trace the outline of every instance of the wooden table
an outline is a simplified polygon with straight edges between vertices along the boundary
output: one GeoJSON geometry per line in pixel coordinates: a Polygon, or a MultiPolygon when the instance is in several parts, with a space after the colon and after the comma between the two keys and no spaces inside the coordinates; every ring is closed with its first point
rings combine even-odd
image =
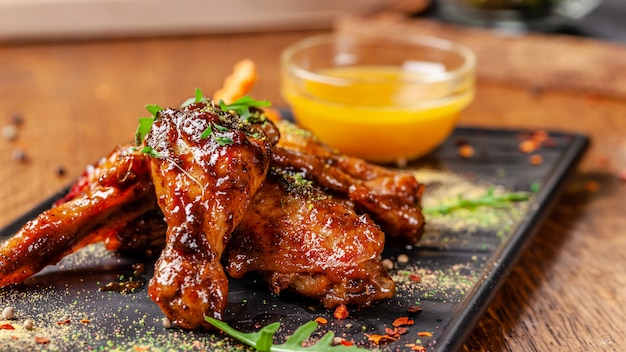
{"type": "MultiPolygon", "coordinates": [[[[288,44],[319,31],[290,32],[68,42],[0,44],[0,126],[18,125],[15,139],[0,138],[0,226],[5,224],[66,185],[89,164],[108,153],[115,144],[132,141],[138,117],[147,115],[144,104],[177,105],[200,87],[207,92],[215,90],[237,60],[248,57],[258,62],[260,77],[252,93],[256,98],[266,98],[278,105],[285,104],[279,93],[279,51],[288,44]]],[[[626,169],[626,100],[585,93],[531,89],[527,86],[504,82],[487,82],[479,79],[476,99],[462,115],[461,124],[482,126],[555,129],[582,132],[590,135],[593,144],[567,189],[510,275],[465,345],[466,351],[619,351],[626,345],[626,225],[625,209],[626,183],[617,176],[626,169]]]]}

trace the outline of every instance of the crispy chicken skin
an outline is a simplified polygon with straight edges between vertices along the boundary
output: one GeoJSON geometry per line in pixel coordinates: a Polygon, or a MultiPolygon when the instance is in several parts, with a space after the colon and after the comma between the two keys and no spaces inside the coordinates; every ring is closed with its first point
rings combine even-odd
{"type": "Polygon", "coordinates": [[[45,211],[22,227],[15,235],[3,243],[0,248],[0,287],[21,282],[49,265],[56,263],[65,256],[89,244],[105,240],[114,235],[129,222],[147,211],[156,207],[156,200],[144,155],[127,146],[120,146],[114,150],[109,157],[104,158],[86,172],[73,187],[73,192],[49,210],[45,211]]]}
{"type": "Polygon", "coordinates": [[[246,215],[233,234],[225,256],[228,274],[236,278],[243,277],[247,272],[258,271],[264,276],[272,290],[277,294],[286,289],[295,291],[302,295],[319,301],[328,309],[342,304],[369,305],[372,301],[393,297],[396,286],[381,264],[379,257],[384,246],[385,236],[378,226],[366,215],[357,215],[349,202],[335,199],[304,179],[300,174],[272,169],[262,187],[256,195],[246,215]]]}
{"type": "Polygon", "coordinates": [[[144,143],[160,155],[150,159],[150,168],[159,205],[167,221],[166,244],[155,266],[155,273],[149,284],[149,295],[175,325],[188,329],[210,325],[204,320],[205,315],[220,319],[227,304],[228,282],[220,261],[222,254],[233,230],[242,219],[254,195],[265,178],[269,165],[272,140],[266,137],[263,129],[273,126],[270,122],[253,123],[234,114],[222,111],[210,103],[194,103],[182,110],[168,109],[160,111],[144,143]],[[213,133],[204,134],[208,127],[213,133]]]}
{"type": "Polygon", "coordinates": [[[368,213],[389,237],[416,243],[422,235],[424,226],[424,218],[421,210],[420,203],[423,187],[411,173],[395,171],[369,163],[361,159],[341,154],[323,144],[309,131],[302,129],[287,121],[276,122],[281,134],[280,142],[273,148],[272,164],[290,170],[301,172],[305,178],[314,181],[329,192],[341,194],[355,203],[357,211],[368,213]]]}
{"type": "Polygon", "coordinates": [[[251,118],[220,110],[210,102],[193,103],[181,109],[165,109],[159,112],[142,146],[120,146],[85,172],[64,197],[0,245],[0,287],[21,282],[83,246],[102,241],[108,249],[126,252],[152,250],[160,252],[147,293],[175,325],[188,329],[208,327],[204,316],[221,318],[227,304],[228,284],[223,262],[232,277],[239,278],[252,271],[260,272],[275,293],[290,290],[320,302],[328,308],[343,304],[365,305],[394,296],[395,285],[382,266],[379,257],[387,238],[415,242],[420,238],[424,223],[419,204],[423,187],[412,175],[387,169],[338,153],[322,144],[310,133],[287,122],[279,122],[277,128],[253,109],[251,118]]]}

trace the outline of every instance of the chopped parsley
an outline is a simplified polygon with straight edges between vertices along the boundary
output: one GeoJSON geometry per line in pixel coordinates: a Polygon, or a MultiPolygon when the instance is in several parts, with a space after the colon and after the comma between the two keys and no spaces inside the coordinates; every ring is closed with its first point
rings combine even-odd
{"type": "Polygon", "coordinates": [[[231,138],[222,136],[218,136],[214,138],[219,145],[224,146],[234,144],[234,142],[231,138]]]}
{"type": "Polygon", "coordinates": [[[205,130],[202,133],[200,137],[201,139],[205,139],[209,137],[212,133],[212,128],[210,123],[205,130]]]}
{"type": "Polygon", "coordinates": [[[135,135],[135,141],[137,145],[140,145],[149,132],[154,122],[154,117],[143,117],[138,119],[139,124],[138,125],[135,135]]]}
{"type": "Polygon", "coordinates": [[[164,157],[163,156],[151,146],[146,146],[140,150],[140,152],[146,154],[151,157],[154,158],[160,159],[164,157]]]}
{"type": "Polygon", "coordinates": [[[150,105],[146,105],[146,109],[150,112],[155,119],[160,111],[164,110],[164,108],[154,104],[150,105]]]}
{"type": "Polygon", "coordinates": [[[195,96],[186,100],[181,104],[181,108],[183,108],[190,105],[194,103],[206,102],[207,100],[203,95],[203,93],[201,89],[196,87],[195,90],[195,96]]]}
{"type": "Polygon", "coordinates": [[[252,115],[250,108],[255,107],[267,107],[272,106],[270,102],[266,100],[259,101],[252,98],[248,96],[243,96],[230,104],[226,104],[224,101],[220,100],[219,105],[222,110],[227,111],[233,111],[241,117],[248,120],[252,115]]]}

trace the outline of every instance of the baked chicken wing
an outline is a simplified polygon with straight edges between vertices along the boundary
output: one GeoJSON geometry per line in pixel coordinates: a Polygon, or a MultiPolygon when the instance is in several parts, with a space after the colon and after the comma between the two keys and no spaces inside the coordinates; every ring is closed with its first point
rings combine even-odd
{"type": "Polygon", "coordinates": [[[358,212],[367,212],[390,238],[396,238],[413,243],[418,241],[423,232],[424,220],[420,205],[423,187],[411,173],[392,170],[369,163],[361,159],[339,153],[320,142],[311,132],[300,128],[287,121],[280,121],[276,123],[280,131],[281,137],[278,144],[273,148],[272,163],[283,168],[299,172],[306,178],[315,182],[329,192],[340,194],[354,202],[358,212]]]}
{"type": "Polygon", "coordinates": [[[156,206],[156,199],[145,156],[129,146],[119,146],[110,156],[99,161],[94,167],[90,167],[76,183],[69,194],[54,206],[27,223],[13,236],[0,246],[0,287],[20,282],[35,274],[48,265],[55,264],[65,256],[89,244],[106,240],[113,237],[127,224],[156,206]]]}
{"type": "Polygon", "coordinates": [[[225,256],[228,274],[238,279],[250,271],[261,272],[275,293],[288,289],[318,301],[328,308],[343,304],[369,305],[373,301],[392,297],[395,292],[395,285],[380,262],[379,256],[384,246],[385,236],[378,226],[366,215],[357,215],[349,202],[334,199],[297,173],[287,172],[273,168],[262,187],[256,195],[244,218],[234,232],[225,256]]]}
{"type": "Polygon", "coordinates": [[[224,111],[210,102],[193,104],[181,110],[166,109],[159,112],[145,141],[145,146],[149,149],[152,156],[149,163],[159,205],[167,223],[166,241],[165,246],[155,266],[155,273],[149,284],[149,295],[175,325],[189,329],[209,324],[205,322],[204,316],[210,316],[220,319],[227,305],[228,283],[220,259],[233,229],[238,225],[247,210],[253,196],[262,184],[269,166],[272,140],[264,130],[272,127],[271,123],[262,121],[255,122],[224,111]]]}

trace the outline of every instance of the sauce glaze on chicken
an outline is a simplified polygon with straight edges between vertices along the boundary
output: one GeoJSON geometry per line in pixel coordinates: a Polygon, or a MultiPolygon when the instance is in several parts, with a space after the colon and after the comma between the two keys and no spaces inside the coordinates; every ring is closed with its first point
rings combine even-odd
{"type": "Polygon", "coordinates": [[[386,239],[393,238],[412,243],[418,241],[423,229],[424,221],[419,204],[423,188],[411,174],[384,168],[337,152],[319,142],[311,133],[284,121],[273,123],[265,118],[260,110],[251,109],[252,115],[244,117],[221,109],[212,102],[197,102],[180,109],[165,109],[158,112],[151,129],[141,146],[120,146],[85,172],[75,183],[69,193],[48,210],[29,222],[17,233],[0,246],[0,287],[19,283],[85,245],[102,241],[111,249],[123,253],[148,249],[161,251],[147,293],[175,325],[188,329],[209,327],[204,316],[221,318],[227,305],[229,274],[234,280],[252,271],[261,273],[275,293],[290,289],[329,308],[342,304],[369,305],[375,301],[392,297],[396,286],[381,264],[380,255],[386,239]]]}

